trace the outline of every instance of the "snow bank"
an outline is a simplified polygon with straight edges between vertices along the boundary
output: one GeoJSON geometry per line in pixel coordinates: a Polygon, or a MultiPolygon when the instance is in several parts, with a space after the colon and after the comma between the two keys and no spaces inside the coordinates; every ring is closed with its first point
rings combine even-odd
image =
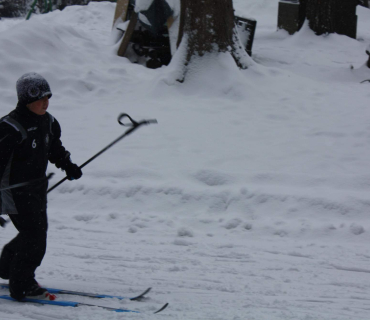
{"type": "MultiPolygon", "coordinates": [[[[361,59],[364,43],[338,35],[317,38],[307,26],[290,38],[282,31],[263,34],[256,38],[257,51],[254,59],[260,64],[240,72],[229,55],[195,61],[184,84],[166,80],[172,68],[164,68],[153,71],[129,63],[127,59],[116,57],[111,46],[105,43],[110,33],[110,16],[114,9],[114,3],[92,3],[87,6],[76,6],[13,25],[5,32],[0,33],[0,40],[7,45],[1,47],[1,67],[4,72],[1,78],[2,109],[4,114],[17,102],[13,83],[25,71],[36,70],[49,80],[53,93],[50,110],[62,123],[65,144],[71,150],[74,160],[80,163],[121,133],[122,127],[114,125],[117,113],[125,111],[137,118],[143,117],[158,118],[159,126],[142,129],[125,142],[126,146],[116,148],[85,169],[86,173],[77,190],[70,182],[65,186],[78,193],[107,190],[115,197],[124,185],[125,190],[153,190],[154,197],[141,198],[141,191],[134,193],[133,209],[140,209],[143,201],[150,208],[154,208],[168,197],[180,209],[183,195],[200,199],[191,204],[192,210],[198,206],[207,213],[214,209],[234,212],[239,216],[244,214],[243,207],[248,206],[249,198],[236,200],[240,189],[256,189],[260,194],[300,197],[307,193],[315,199],[322,198],[322,189],[338,192],[340,200],[338,206],[346,206],[342,195],[343,189],[354,194],[367,182],[367,163],[364,159],[367,131],[367,119],[363,115],[367,105],[366,93],[360,87],[356,95],[365,96],[353,107],[353,92],[364,75],[360,70],[352,70],[348,67],[361,59]],[[210,176],[203,181],[228,181],[224,183],[196,183],[200,171],[210,176]],[[266,50],[263,44],[284,47],[284,50],[266,50]],[[172,195],[154,190],[179,190],[172,195]],[[230,210],[229,201],[240,204],[230,210]],[[257,177],[269,177],[262,184],[257,177]],[[312,188],[312,181],[316,181],[317,193],[312,188]],[[351,56],[344,49],[351,50],[351,56]]],[[[246,11],[262,10],[258,4],[246,11]]],[[[159,205],[158,210],[166,210],[166,205],[159,205]]],[[[280,203],[282,211],[287,209],[280,203]]]]}

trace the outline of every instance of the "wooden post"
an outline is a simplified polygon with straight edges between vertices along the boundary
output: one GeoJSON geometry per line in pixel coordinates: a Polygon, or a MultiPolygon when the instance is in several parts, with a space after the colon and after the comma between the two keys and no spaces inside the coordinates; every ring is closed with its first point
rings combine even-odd
{"type": "Polygon", "coordinates": [[[115,28],[116,24],[120,22],[124,22],[126,21],[127,11],[128,13],[129,0],[117,0],[116,8],[114,17],[113,24],[112,28],[115,28]]]}
{"type": "Polygon", "coordinates": [[[131,37],[135,29],[136,23],[137,25],[138,16],[136,12],[134,11],[131,16],[131,18],[123,37],[119,48],[117,54],[119,56],[124,57],[125,54],[127,49],[130,42],[131,37]]]}

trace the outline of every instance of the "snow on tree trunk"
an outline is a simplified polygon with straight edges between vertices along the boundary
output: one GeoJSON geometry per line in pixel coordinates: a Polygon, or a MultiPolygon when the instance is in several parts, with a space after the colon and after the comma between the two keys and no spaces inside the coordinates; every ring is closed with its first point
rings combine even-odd
{"type": "Polygon", "coordinates": [[[230,53],[234,59],[238,67],[245,69],[252,64],[252,61],[241,44],[238,37],[235,25],[233,5],[232,0],[196,0],[181,0],[181,18],[178,42],[178,49],[187,51],[180,54],[185,59],[184,64],[185,64],[184,77],[186,72],[186,67],[191,64],[193,57],[202,57],[206,54],[211,53],[230,53]]]}

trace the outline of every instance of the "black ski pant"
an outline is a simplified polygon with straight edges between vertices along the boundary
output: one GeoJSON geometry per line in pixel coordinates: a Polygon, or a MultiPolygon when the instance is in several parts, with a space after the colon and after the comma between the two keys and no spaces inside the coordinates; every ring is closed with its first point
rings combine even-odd
{"type": "Polygon", "coordinates": [[[9,279],[10,290],[13,296],[21,296],[31,285],[35,283],[35,270],[41,263],[46,251],[47,235],[47,230],[48,226],[46,210],[39,212],[26,212],[18,214],[10,214],[9,217],[19,232],[16,237],[4,246],[0,259],[0,277],[4,279],[9,279]]]}

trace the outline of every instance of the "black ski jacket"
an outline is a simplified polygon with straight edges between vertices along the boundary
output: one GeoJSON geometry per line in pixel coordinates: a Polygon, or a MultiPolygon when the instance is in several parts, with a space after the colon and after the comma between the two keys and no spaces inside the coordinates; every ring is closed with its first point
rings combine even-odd
{"type": "Polygon", "coordinates": [[[25,186],[1,191],[1,213],[6,214],[22,214],[35,212],[46,211],[48,182],[46,178],[46,170],[49,161],[58,167],[62,167],[69,159],[70,153],[64,148],[60,139],[61,135],[61,129],[58,121],[48,113],[41,116],[29,111],[26,106],[18,104],[17,108],[0,120],[0,190],[16,184],[36,180],[35,182],[25,186]]]}

